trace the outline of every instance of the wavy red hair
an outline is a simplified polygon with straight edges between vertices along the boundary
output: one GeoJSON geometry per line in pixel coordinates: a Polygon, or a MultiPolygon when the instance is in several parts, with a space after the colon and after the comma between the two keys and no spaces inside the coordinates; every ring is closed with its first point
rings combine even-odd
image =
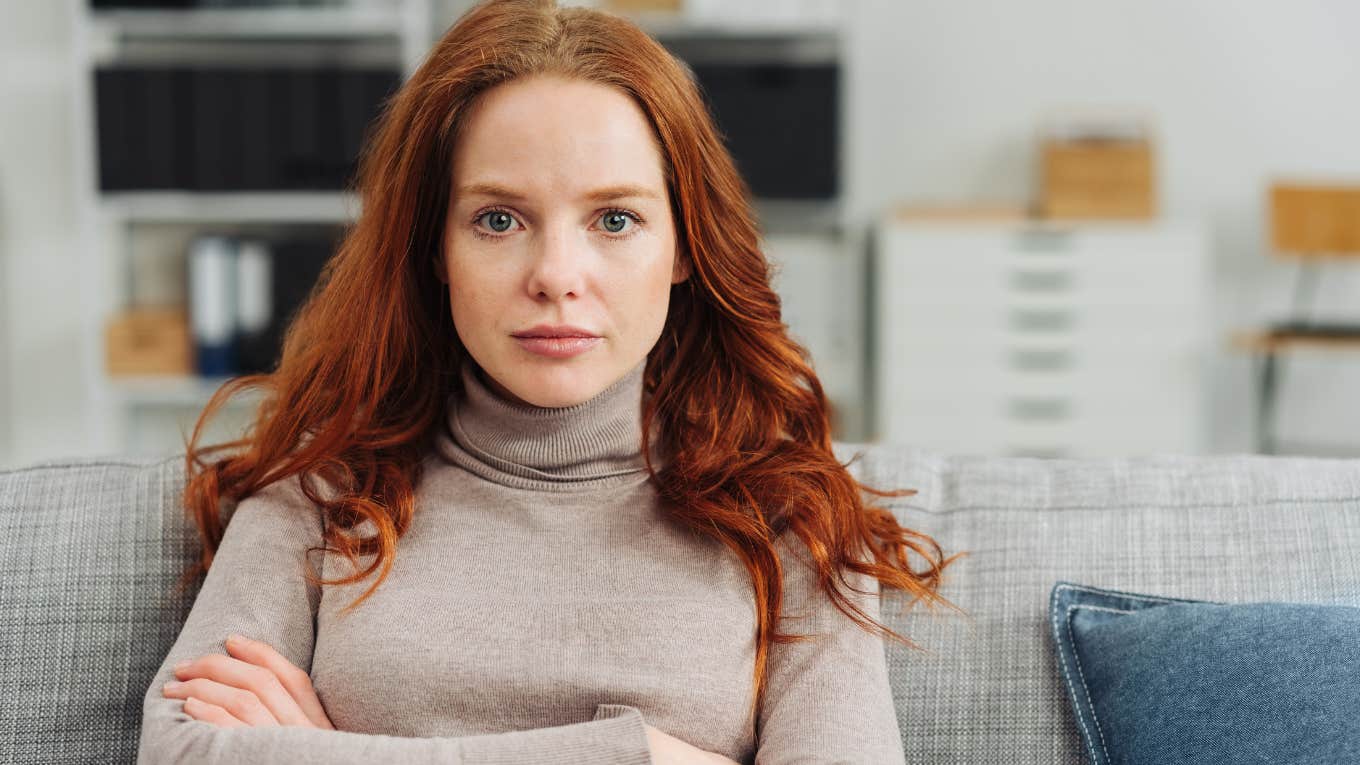
{"type": "Polygon", "coordinates": [[[286,334],[279,362],[272,373],[234,377],[215,392],[186,441],[186,508],[201,534],[202,555],[185,580],[206,572],[224,533],[221,500],[237,501],[276,481],[295,476],[324,519],[326,549],[349,560],[354,573],[318,584],[347,584],[378,574],[351,609],[373,592],[392,567],[397,541],[411,524],[423,457],[430,451],[464,352],[450,319],[444,286],[434,275],[442,254],[453,144],[463,117],[480,92],[516,78],[552,73],[607,84],[632,97],[651,121],[661,151],[681,258],[688,258],[692,276],[674,287],[664,332],[645,364],[642,454],[650,455],[654,438],[670,458],[659,472],[648,460],[649,475],[681,523],[733,550],[750,572],[758,620],[752,715],[765,689],[765,667],[770,645],[809,638],[777,632],[782,606],[782,565],[773,540],[791,530],[806,546],[821,586],[840,610],[864,628],[916,648],[914,643],[871,618],[843,592],[845,570],[871,576],[917,600],[956,608],[937,593],[949,562],[934,539],[901,526],[889,510],[864,503],[860,490],[882,497],[912,495],[914,490],[882,491],[859,484],[832,453],[828,402],[806,350],[788,335],[745,185],[721,139],[691,72],[659,43],[622,17],[585,8],[557,8],[551,0],[492,0],[470,10],[444,34],[415,73],[387,102],[364,144],[352,186],[363,205],[286,334]],[[230,397],[250,387],[262,391],[259,409],[242,439],[196,449],[206,423],[230,397]],[[360,537],[354,529],[367,521],[374,533],[360,537]]]}

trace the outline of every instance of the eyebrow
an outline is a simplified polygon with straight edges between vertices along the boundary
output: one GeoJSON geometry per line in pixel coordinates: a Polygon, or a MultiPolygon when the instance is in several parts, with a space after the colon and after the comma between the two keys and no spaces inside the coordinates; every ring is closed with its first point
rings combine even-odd
{"type": "MultiPolygon", "coordinates": [[[[627,198],[644,198],[661,201],[661,197],[655,191],[641,186],[631,185],[619,185],[594,190],[584,194],[583,198],[589,201],[601,202],[627,198]]],[[[460,187],[456,192],[457,197],[472,196],[485,196],[520,201],[527,199],[524,195],[511,189],[491,183],[475,183],[460,187]]]]}

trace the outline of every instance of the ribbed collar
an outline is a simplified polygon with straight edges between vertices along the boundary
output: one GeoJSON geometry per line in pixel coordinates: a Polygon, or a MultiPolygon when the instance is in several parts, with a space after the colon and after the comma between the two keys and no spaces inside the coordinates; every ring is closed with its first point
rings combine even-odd
{"type": "MultiPolygon", "coordinates": [[[[451,392],[447,402],[446,430],[440,439],[441,455],[491,481],[515,487],[551,491],[577,491],[639,482],[647,477],[641,449],[641,416],[645,359],[618,380],[588,400],[572,406],[556,408],[530,406],[505,399],[486,384],[471,358],[465,360],[460,370],[463,392],[451,392]]],[[[654,456],[653,463],[660,469],[659,456],[654,456]]]]}

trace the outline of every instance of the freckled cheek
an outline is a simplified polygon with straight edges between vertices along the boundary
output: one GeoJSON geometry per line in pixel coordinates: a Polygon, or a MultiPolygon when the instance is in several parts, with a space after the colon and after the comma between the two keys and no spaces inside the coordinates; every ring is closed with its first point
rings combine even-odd
{"type": "Polygon", "coordinates": [[[499,290],[484,277],[455,273],[451,275],[452,281],[452,289],[451,314],[456,325],[463,331],[474,330],[487,330],[495,328],[511,301],[503,290],[499,290]]]}
{"type": "Polygon", "coordinates": [[[625,279],[611,282],[609,292],[614,298],[613,302],[616,307],[612,312],[618,325],[627,331],[650,331],[654,324],[663,323],[669,309],[671,266],[658,264],[651,267],[643,274],[633,273],[625,279]]]}
{"type": "Polygon", "coordinates": [[[454,258],[448,273],[453,294],[476,300],[485,300],[496,294],[508,292],[518,275],[506,267],[498,267],[488,258],[454,258]]]}
{"type": "Polygon", "coordinates": [[[675,266],[672,258],[659,257],[649,274],[650,292],[658,299],[664,300],[669,295],[675,266]]]}

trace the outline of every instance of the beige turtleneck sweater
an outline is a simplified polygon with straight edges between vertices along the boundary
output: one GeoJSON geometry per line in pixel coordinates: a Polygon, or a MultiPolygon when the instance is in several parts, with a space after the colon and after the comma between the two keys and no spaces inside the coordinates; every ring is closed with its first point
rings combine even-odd
{"type": "MultiPolygon", "coordinates": [[[[398,544],[393,569],[375,593],[347,615],[339,612],[372,582],[315,588],[302,577],[306,547],[322,544],[322,520],[293,477],[239,501],[192,610],[145,696],[138,762],[423,763],[511,764],[650,763],[644,722],[692,744],[744,763],[900,763],[904,761],[881,640],[850,621],[816,587],[802,549],[778,544],[785,561],[785,631],[822,634],[816,641],[772,646],[767,696],[755,720],[747,720],[755,644],[755,611],[749,576],[733,552],[668,520],[643,465],[640,443],[643,361],[625,376],[587,402],[559,409],[529,407],[500,398],[469,362],[461,372],[466,395],[450,394],[447,421],[418,490],[414,522],[398,544]],[[223,641],[232,631],[266,642],[308,673],[336,731],[291,727],[223,728],[193,719],[161,691],[178,661],[225,650],[223,641]]],[[[313,553],[325,579],[350,572],[340,559],[313,553]]],[[[876,579],[850,577],[858,588],[879,592],[876,579]]],[[[877,596],[859,601],[877,619],[877,596]]]]}

